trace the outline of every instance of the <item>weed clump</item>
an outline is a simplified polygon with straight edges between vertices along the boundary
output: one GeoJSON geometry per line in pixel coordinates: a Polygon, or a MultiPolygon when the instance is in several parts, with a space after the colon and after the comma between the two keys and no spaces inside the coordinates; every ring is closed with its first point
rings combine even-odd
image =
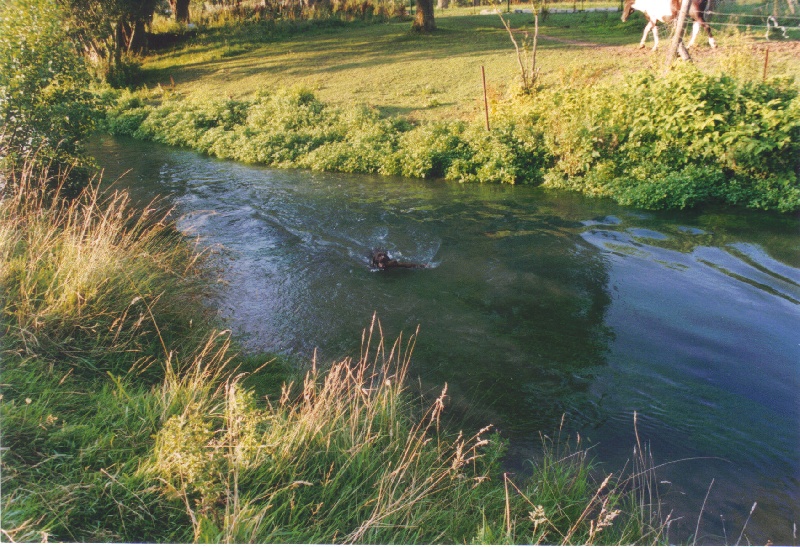
{"type": "Polygon", "coordinates": [[[206,291],[198,261],[199,255],[182,243],[180,234],[171,226],[165,210],[152,203],[140,212],[132,211],[127,193],[115,192],[100,194],[98,186],[90,187],[74,200],[49,191],[46,182],[35,179],[34,164],[30,163],[19,176],[10,179],[0,210],[3,237],[0,243],[0,281],[4,287],[2,315],[7,335],[22,356],[57,362],[67,356],[80,357],[76,372],[127,374],[134,370],[138,376],[150,369],[155,355],[166,345],[189,343],[193,339],[191,321],[200,322],[206,314],[199,299],[206,291]],[[153,322],[156,315],[160,320],[157,326],[153,322]]]}

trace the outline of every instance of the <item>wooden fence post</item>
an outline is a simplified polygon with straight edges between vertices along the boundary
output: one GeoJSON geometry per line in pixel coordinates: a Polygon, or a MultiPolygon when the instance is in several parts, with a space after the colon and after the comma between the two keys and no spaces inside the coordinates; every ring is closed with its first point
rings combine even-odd
{"type": "Polygon", "coordinates": [[[484,66],[482,64],[481,69],[483,88],[483,93],[485,112],[485,125],[487,132],[490,131],[489,116],[488,104],[487,91],[486,83],[485,70],[484,66]]]}
{"type": "Polygon", "coordinates": [[[686,19],[690,6],[691,0],[682,0],[682,1],[676,24],[676,28],[669,49],[668,47],[665,63],[665,75],[671,66],[676,54],[680,50],[681,57],[685,60],[692,61],[683,43],[683,37],[686,19]]]}

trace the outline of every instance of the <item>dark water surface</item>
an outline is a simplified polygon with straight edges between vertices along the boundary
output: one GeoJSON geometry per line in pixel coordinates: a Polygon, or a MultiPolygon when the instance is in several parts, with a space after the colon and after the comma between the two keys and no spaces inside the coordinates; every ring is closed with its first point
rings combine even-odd
{"type": "Polygon", "coordinates": [[[133,188],[136,198],[171,195],[182,232],[221,248],[223,286],[218,303],[222,316],[249,348],[309,356],[317,347],[322,360],[357,354],[362,332],[376,311],[389,338],[421,328],[411,372],[423,390],[436,390],[447,381],[455,416],[474,427],[494,422],[511,442],[514,459],[535,458],[540,432],[555,432],[564,413],[568,427],[595,446],[593,454],[611,470],[619,470],[631,456],[634,444],[633,411],[637,411],[640,438],[650,444],[656,463],[673,462],[659,469],[661,498],[679,519],[671,531],[670,541],[689,542],[710,483],[714,480],[701,522],[698,543],[735,544],[754,502],[758,504],[740,542],[797,543],[792,526],[800,520],[800,219],[743,212],[646,213],[604,201],[522,187],[462,185],[438,182],[272,170],[209,159],[193,153],[129,140],[99,138],[92,151],[106,169],[106,182],[131,169],[120,185],[133,188]],[[371,272],[365,255],[374,247],[386,248],[402,259],[431,264],[428,270],[371,272]]]}

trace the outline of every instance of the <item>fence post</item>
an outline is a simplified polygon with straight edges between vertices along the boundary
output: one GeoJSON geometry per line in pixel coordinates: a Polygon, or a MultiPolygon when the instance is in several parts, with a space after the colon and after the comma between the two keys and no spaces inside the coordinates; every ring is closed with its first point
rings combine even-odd
{"type": "Polygon", "coordinates": [[[675,32],[667,52],[665,63],[665,74],[669,70],[677,52],[680,50],[681,56],[684,60],[692,61],[683,43],[683,37],[685,26],[686,17],[690,8],[691,0],[682,0],[681,6],[678,15],[675,32]]]}
{"type": "Polygon", "coordinates": [[[490,131],[489,118],[488,104],[487,91],[486,83],[485,70],[484,66],[482,64],[481,69],[483,88],[483,93],[485,112],[485,127],[487,132],[490,131]]]}

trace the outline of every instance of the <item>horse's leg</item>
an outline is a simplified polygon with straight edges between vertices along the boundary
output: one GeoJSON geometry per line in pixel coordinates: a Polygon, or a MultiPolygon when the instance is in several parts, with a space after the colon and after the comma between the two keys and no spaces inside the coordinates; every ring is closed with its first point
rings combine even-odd
{"type": "Polygon", "coordinates": [[[699,33],[700,28],[700,24],[696,19],[693,23],[691,37],[687,46],[687,47],[691,48],[694,44],[697,36],[699,33]]]}
{"type": "MultiPolygon", "coordinates": [[[[648,22],[644,30],[641,41],[640,40],[639,48],[644,48],[645,46],[646,39],[650,30],[654,27],[652,22],[648,20],[648,22]]],[[[654,34],[656,37],[656,43],[657,41],[657,36],[658,35],[654,34]]]]}
{"type": "Polygon", "coordinates": [[[688,46],[691,47],[694,43],[701,27],[703,28],[708,36],[710,47],[715,48],[716,44],[712,34],[711,27],[705,19],[706,9],[709,3],[705,0],[701,0],[697,1],[693,1],[690,6],[689,14],[693,21],[693,27],[692,36],[688,46]]]}
{"type": "Polygon", "coordinates": [[[710,48],[716,48],[716,42],[712,35],[711,29],[709,24],[705,21],[703,21],[702,24],[708,36],[710,48]]]}
{"type": "Polygon", "coordinates": [[[701,27],[704,29],[707,34],[709,39],[709,43],[712,48],[716,48],[716,43],[712,35],[712,32],[709,24],[705,21],[701,19],[702,20],[695,20],[693,23],[693,28],[691,38],[687,47],[692,47],[699,32],[701,27]]]}
{"type": "Polygon", "coordinates": [[[652,25],[652,31],[654,39],[654,45],[652,49],[654,52],[658,47],[659,42],[658,33],[658,28],[656,23],[651,23],[652,25]]]}

